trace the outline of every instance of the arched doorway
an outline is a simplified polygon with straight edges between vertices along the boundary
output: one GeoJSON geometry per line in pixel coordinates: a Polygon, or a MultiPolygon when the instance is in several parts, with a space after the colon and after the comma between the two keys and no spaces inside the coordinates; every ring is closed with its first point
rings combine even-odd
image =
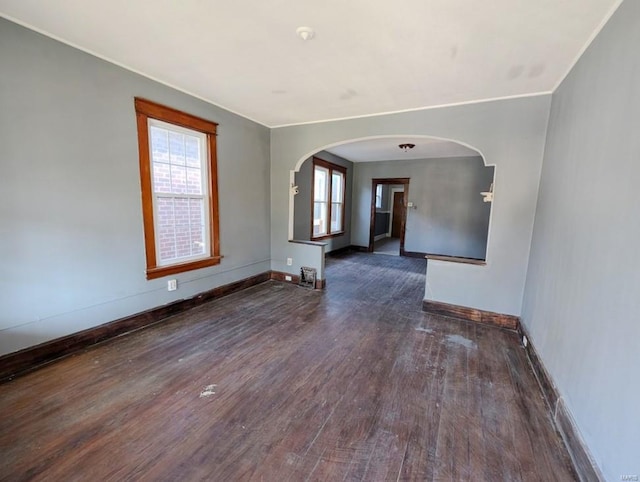
{"type": "Polygon", "coordinates": [[[400,238],[398,254],[417,257],[434,255],[486,260],[491,213],[491,203],[485,203],[480,193],[492,190],[495,171],[494,166],[487,166],[483,156],[478,150],[455,141],[424,136],[379,136],[370,138],[352,140],[324,147],[299,160],[291,176],[292,192],[290,200],[290,240],[305,241],[323,241],[326,253],[349,247],[373,252],[374,242],[385,237],[400,238]],[[322,170],[318,162],[344,170],[346,181],[345,199],[333,200],[346,204],[345,226],[333,235],[323,232],[322,237],[314,237],[313,224],[322,224],[322,219],[313,219],[313,210],[325,201],[317,186],[313,186],[314,172],[322,170]],[[402,211],[396,211],[396,225],[401,232],[393,230],[393,210],[391,193],[395,192],[406,191],[402,198],[402,211]],[[411,144],[413,149],[402,150],[398,144],[411,144]]]}

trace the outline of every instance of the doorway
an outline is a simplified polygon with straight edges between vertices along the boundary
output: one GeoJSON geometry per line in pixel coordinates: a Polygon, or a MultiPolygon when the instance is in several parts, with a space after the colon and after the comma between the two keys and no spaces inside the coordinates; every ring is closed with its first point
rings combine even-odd
{"type": "Polygon", "coordinates": [[[372,179],[372,189],[370,235],[368,251],[378,254],[396,255],[405,256],[404,249],[409,178],[386,178],[382,179],[372,179]]]}

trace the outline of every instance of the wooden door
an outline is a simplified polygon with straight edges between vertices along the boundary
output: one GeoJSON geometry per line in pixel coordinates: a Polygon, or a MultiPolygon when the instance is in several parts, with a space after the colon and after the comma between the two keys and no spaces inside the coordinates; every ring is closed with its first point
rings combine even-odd
{"type": "Polygon", "coordinates": [[[393,201],[393,217],[391,235],[392,238],[401,238],[401,227],[404,214],[404,192],[394,192],[393,201]]]}

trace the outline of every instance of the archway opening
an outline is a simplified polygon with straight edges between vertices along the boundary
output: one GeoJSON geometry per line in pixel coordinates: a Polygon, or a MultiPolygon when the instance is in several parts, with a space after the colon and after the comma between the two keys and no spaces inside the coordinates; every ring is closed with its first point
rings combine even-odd
{"type": "Polygon", "coordinates": [[[438,256],[486,262],[488,253],[495,166],[486,164],[484,157],[477,149],[456,141],[423,136],[379,136],[374,138],[356,139],[320,148],[299,160],[291,176],[292,189],[290,212],[290,240],[325,242],[325,253],[348,249],[375,252],[375,243],[388,238],[403,237],[397,254],[417,257],[438,256]],[[344,176],[344,190],[336,189],[341,171],[344,176]],[[413,144],[414,148],[401,150],[399,144],[413,144]],[[393,206],[394,196],[401,207],[393,206]],[[402,225],[402,235],[396,230],[402,225]]]}

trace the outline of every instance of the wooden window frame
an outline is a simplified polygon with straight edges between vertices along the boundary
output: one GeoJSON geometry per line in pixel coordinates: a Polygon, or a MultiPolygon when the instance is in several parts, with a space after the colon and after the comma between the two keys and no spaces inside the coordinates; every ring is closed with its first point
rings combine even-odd
{"type": "Polygon", "coordinates": [[[315,241],[344,235],[345,231],[346,182],[347,176],[347,168],[315,157],[313,159],[311,193],[311,220],[310,239],[315,241]],[[314,236],[314,228],[313,224],[314,220],[315,192],[315,177],[316,165],[329,170],[328,184],[327,216],[327,224],[329,232],[318,236],[314,236]],[[339,171],[343,176],[343,199],[341,209],[341,213],[342,225],[340,230],[335,232],[330,232],[331,224],[331,216],[333,171],[339,171]]]}
{"type": "Polygon", "coordinates": [[[219,264],[221,259],[219,240],[219,208],[218,195],[216,133],[218,124],[160,104],[141,98],[136,97],[134,101],[137,120],[137,124],[143,218],[146,258],[146,279],[153,279],[219,264]],[[202,258],[162,266],[158,265],[156,250],[154,218],[152,174],[148,122],[149,118],[154,119],[205,134],[207,151],[205,161],[207,165],[208,175],[207,183],[208,191],[208,200],[205,204],[209,212],[209,252],[204,254],[202,258]]]}

